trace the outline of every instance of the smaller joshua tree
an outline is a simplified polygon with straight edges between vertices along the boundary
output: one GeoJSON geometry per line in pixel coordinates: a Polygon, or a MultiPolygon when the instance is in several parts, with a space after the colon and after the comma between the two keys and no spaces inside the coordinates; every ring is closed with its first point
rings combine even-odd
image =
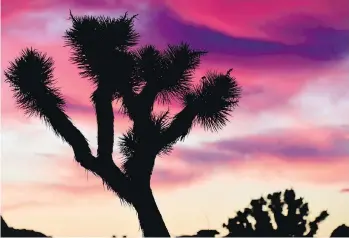
{"type": "Polygon", "coordinates": [[[309,213],[308,203],[304,202],[303,198],[297,198],[293,189],[282,192],[277,192],[270,194],[265,198],[256,199],[251,201],[250,206],[242,211],[238,211],[235,217],[228,220],[227,224],[222,225],[230,231],[227,237],[313,237],[318,230],[318,225],[328,217],[327,211],[322,211],[313,221],[309,221],[308,217],[309,213]]]}
{"type": "Polygon", "coordinates": [[[91,94],[91,101],[96,113],[98,148],[96,156],[92,155],[88,142],[81,132],[75,126],[65,112],[66,102],[60,90],[56,87],[53,72],[54,63],[52,58],[32,48],[23,49],[21,56],[15,59],[5,73],[5,81],[10,84],[19,107],[29,115],[38,116],[50,126],[54,132],[72,147],[77,162],[84,168],[98,176],[122,201],[134,207],[137,212],[143,235],[151,237],[166,237],[170,236],[155,201],[150,184],[151,177],[157,155],[169,153],[177,141],[182,140],[188,135],[195,123],[213,131],[219,130],[227,123],[229,115],[238,104],[241,91],[234,77],[230,76],[230,70],[226,73],[208,72],[197,87],[192,84],[193,74],[205,52],[193,49],[187,44],[171,45],[161,51],[150,45],[135,49],[139,36],[134,29],[134,17],[123,16],[118,18],[84,16],[76,17],[71,14],[72,27],[65,32],[66,45],[72,48],[71,62],[78,66],[81,76],[89,80],[95,85],[95,89],[91,94]],[[123,158],[121,169],[113,162],[114,132],[114,116],[113,103],[117,101],[121,102],[121,112],[130,118],[132,125],[121,138],[119,145],[123,158]],[[156,102],[170,105],[175,99],[184,106],[180,112],[172,116],[168,110],[160,113],[153,111],[156,102]]]}

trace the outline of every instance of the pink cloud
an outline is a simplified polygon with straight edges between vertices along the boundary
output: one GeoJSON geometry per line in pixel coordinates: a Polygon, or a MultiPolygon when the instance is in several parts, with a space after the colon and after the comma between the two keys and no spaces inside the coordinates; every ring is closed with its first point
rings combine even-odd
{"type": "MultiPolygon", "coordinates": [[[[163,158],[158,158],[161,162],[162,166],[155,168],[152,184],[156,190],[172,189],[205,180],[218,171],[232,173],[239,176],[248,176],[258,180],[261,176],[272,179],[280,176],[291,181],[300,181],[318,184],[342,184],[347,182],[349,178],[347,172],[349,168],[348,157],[349,152],[345,149],[341,129],[314,129],[307,131],[287,131],[266,135],[254,136],[241,139],[233,139],[229,142],[220,141],[205,145],[205,149],[201,148],[195,149],[186,149],[178,146],[172,154],[163,158]]],[[[79,166],[73,159],[60,158],[50,160],[49,165],[58,179],[57,183],[33,184],[36,190],[47,191],[54,191],[71,196],[82,196],[89,195],[108,196],[109,192],[104,188],[101,180],[79,166]]]]}
{"type": "MultiPolygon", "coordinates": [[[[292,162],[286,162],[277,158],[267,157],[262,157],[257,160],[234,162],[217,165],[209,165],[205,164],[188,166],[186,170],[166,169],[156,169],[152,179],[152,185],[154,190],[161,192],[186,187],[192,184],[197,184],[205,181],[216,173],[228,173],[239,177],[253,179],[259,179],[263,178],[263,181],[273,181],[281,179],[291,181],[292,183],[301,181],[306,183],[326,185],[327,184],[342,184],[348,181],[347,167],[343,166],[344,160],[339,161],[329,164],[320,164],[312,162],[304,162],[300,161],[292,162]]],[[[25,201],[14,204],[10,202],[3,202],[2,210],[6,211],[28,207],[36,207],[46,205],[50,205],[47,201],[52,201],[57,206],[65,201],[71,202],[75,199],[94,196],[97,197],[111,198],[115,196],[112,192],[107,190],[99,179],[89,173],[88,180],[86,174],[82,176],[83,168],[69,167],[71,174],[67,177],[62,176],[60,183],[53,184],[33,183],[28,184],[22,183],[17,185],[9,184],[3,184],[4,190],[3,196],[10,196],[9,188],[15,189],[16,191],[25,189],[32,194],[36,194],[42,198],[40,201],[32,202],[25,201]]],[[[342,192],[348,192],[345,188],[342,192]]]]}
{"type": "Polygon", "coordinates": [[[348,142],[347,134],[349,129],[345,127],[340,128],[323,128],[296,130],[295,131],[287,130],[272,131],[267,134],[263,134],[241,138],[230,139],[224,141],[220,141],[204,146],[213,148],[219,151],[235,152],[238,154],[248,154],[253,155],[264,154],[268,154],[291,160],[308,160],[306,159],[314,160],[318,162],[323,162],[330,163],[332,158],[334,159],[344,157],[349,154],[349,151],[346,146],[348,142]]]}
{"type": "MultiPolygon", "coordinates": [[[[198,183],[200,179],[204,180],[208,177],[210,177],[211,176],[207,175],[206,176],[202,173],[198,171],[188,169],[188,170],[178,170],[171,168],[173,169],[156,169],[152,178],[151,183],[154,189],[158,191],[165,190],[172,190],[178,188],[187,186],[196,183],[198,183]]],[[[206,169],[205,173],[210,173],[206,169]]]]}
{"type": "Polygon", "coordinates": [[[6,204],[1,206],[1,209],[6,212],[30,207],[39,207],[52,205],[51,203],[40,201],[42,202],[36,201],[30,201],[30,200],[28,201],[18,202],[10,204],[6,204]]]}
{"type": "Polygon", "coordinates": [[[77,198],[82,198],[86,196],[91,197],[91,196],[104,197],[112,196],[113,194],[107,191],[107,188],[103,186],[101,179],[80,167],[74,160],[73,156],[67,156],[62,158],[61,154],[58,159],[54,156],[48,160],[44,161],[40,166],[46,169],[54,172],[50,174],[50,181],[17,182],[6,182],[2,183],[3,189],[3,196],[7,199],[3,203],[3,209],[12,210],[25,206],[26,207],[32,207],[40,205],[40,204],[53,203],[57,205],[66,201],[71,201],[77,198]],[[23,193],[28,194],[27,198],[23,198],[25,201],[14,204],[9,200],[13,196],[17,198],[20,197],[19,190],[23,193]],[[35,202],[31,202],[30,198],[35,200],[35,202]]]}
{"type": "MultiPolygon", "coordinates": [[[[271,72],[266,69],[259,69],[254,71],[250,68],[241,65],[234,69],[233,73],[243,88],[243,97],[240,104],[240,110],[253,112],[255,113],[260,111],[282,106],[284,107],[290,97],[294,95],[308,82],[318,77],[331,76],[344,70],[334,66],[331,70],[327,67],[311,71],[309,70],[301,70],[290,74],[286,71],[278,72],[271,72]]],[[[68,102],[67,112],[73,119],[82,120],[86,123],[95,123],[95,118],[94,111],[89,98],[93,89],[92,85],[85,79],[81,79],[75,66],[69,62],[69,50],[61,45],[56,44],[51,46],[44,46],[38,47],[40,51],[45,52],[55,60],[55,76],[58,80],[58,85],[61,89],[68,102]],[[79,87],[75,87],[78,83],[79,87]]],[[[22,112],[17,109],[14,103],[10,89],[6,83],[2,83],[3,100],[2,105],[2,112],[5,117],[18,118],[22,117],[22,112]]],[[[219,72],[224,72],[235,63],[224,62],[220,65],[204,58],[202,67],[197,71],[195,79],[196,82],[209,69],[216,68],[219,72]]],[[[9,61],[14,59],[18,55],[19,50],[7,51],[3,58],[3,67],[6,68],[9,61]]],[[[123,125],[121,129],[125,129],[128,124],[127,119],[116,114],[116,120],[123,125]]],[[[179,110],[181,106],[175,102],[170,107],[175,112],[179,110]]],[[[161,106],[157,105],[156,110],[166,110],[168,106],[161,106]]],[[[114,108],[117,113],[118,108],[115,104],[114,108]]],[[[18,49],[20,49],[22,44],[18,44],[18,49]]]]}
{"type": "MultiPolygon", "coordinates": [[[[347,133],[348,128],[316,128],[305,130],[291,131],[293,130],[273,132],[268,134],[244,137],[204,144],[201,148],[196,149],[178,148],[173,153],[170,158],[163,159],[179,161],[185,164],[179,174],[181,173],[193,171],[194,175],[198,170],[201,174],[208,174],[217,169],[242,174],[254,174],[255,178],[263,175],[269,175],[273,177],[283,174],[283,178],[299,180],[306,182],[317,183],[321,184],[326,183],[345,183],[348,179],[349,161],[347,160],[349,153],[347,146],[348,142],[347,133]]],[[[199,173],[196,177],[201,178],[199,173]]]]}
{"type": "MultiPolygon", "coordinates": [[[[251,136],[203,144],[202,147],[189,149],[177,146],[171,154],[162,158],[158,158],[159,164],[155,169],[151,182],[154,190],[161,192],[188,186],[192,184],[198,184],[207,180],[216,174],[230,174],[237,177],[268,181],[273,181],[282,179],[294,183],[299,182],[320,185],[326,185],[345,186],[349,178],[349,166],[347,144],[347,137],[348,127],[340,128],[313,128],[306,130],[293,130],[272,132],[268,134],[251,136]]],[[[3,200],[2,206],[3,212],[30,207],[44,206],[53,204],[57,206],[66,202],[70,203],[86,197],[110,198],[114,199],[115,195],[104,187],[101,179],[80,167],[71,156],[61,154],[57,155],[46,154],[47,159],[40,166],[48,171],[53,171],[49,174],[54,181],[38,182],[23,182],[19,183],[7,182],[2,184],[3,192],[2,197],[8,200],[3,200]],[[19,197],[22,192],[29,195],[24,201],[20,201],[15,203],[11,202],[11,197],[19,197]]],[[[118,157],[115,153],[115,161],[119,164],[118,157]]],[[[348,189],[344,188],[341,192],[346,193],[348,189]]]]}
{"type": "Polygon", "coordinates": [[[91,10],[95,11],[111,9],[119,9],[124,8],[132,11],[137,9],[141,10],[143,5],[143,7],[156,4],[159,1],[149,0],[144,0],[140,2],[133,0],[129,1],[119,0],[110,1],[106,0],[91,0],[87,2],[82,0],[65,0],[61,1],[53,0],[47,1],[43,0],[39,0],[27,2],[23,2],[20,0],[3,0],[2,3],[2,20],[6,22],[15,18],[26,12],[43,11],[50,9],[60,10],[64,9],[83,10],[91,10]]]}
{"type": "Polygon", "coordinates": [[[344,188],[339,191],[342,193],[349,193],[349,188],[344,188]]]}
{"type": "MultiPolygon", "coordinates": [[[[324,77],[338,72],[337,62],[323,64],[295,56],[285,56],[281,55],[252,57],[238,57],[211,52],[208,56],[203,59],[203,64],[197,74],[196,80],[202,76],[207,69],[217,69],[223,73],[232,66],[239,82],[243,87],[245,94],[241,101],[241,110],[245,112],[258,112],[285,105],[290,97],[294,95],[303,87],[304,83],[319,77],[324,77]]],[[[58,83],[71,106],[67,110],[73,119],[82,120],[86,123],[95,123],[93,109],[89,101],[89,96],[93,89],[91,85],[85,80],[80,78],[76,67],[69,62],[69,49],[63,47],[63,40],[57,37],[56,41],[28,43],[25,37],[20,38],[4,34],[3,42],[6,46],[2,52],[3,68],[8,67],[8,62],[16,57],[22,48],[30,45],[53,57],[55,61],[55,76],[59,79],[58,83]]],[[[4,83],[2,87],[4,100],[2,110],[3,115],[13,115],[12,119],[20,114],[13,103],[12,94],[4,83]]],[[[68,4],[82,8],[90,9],[97,7],[106,9],[122,7],[125,3],[109,6],[107,2],[92,1],[88,4],[78,1],[65,1],[63,5],[68,4]]],[[[341,12],[341,8],[336,5],[325,9],[327,3],[323,1],[317,6],[313,0],[303,6],[306,12],[310,14],[312,7],[331,16],[337,11],[341,12]]],[[[47,2],[36,1],[34,5],[24,5],[24,10],[28,12],[40,6],[44,9],[59,8],[60,6],[57,1],[47,2]]],[[[275,10],[265,9],[266,13],[260,12],[262,18],[266,14],[286,15],[296,9],[297,3],[287,9],[276,2],[275,8],[281,8],[280,12],[275,10]]],[[[183,17],[194,5],[179,0],[178,4],[187,4],[189,8],[173,8],[172,11],[180,11],[183,17]]],[[[228,8],[237,4],[242,4],[242,10],[250,11],[247,6],[240,2],[227,3],[228,8]]],[[[118,122],[122,124],[122,129],[127,128],[127,119],[116,117],[118,122]]],[[[11,7],[12,1],[5,1],[9,13],[17,8],[11,7]]],[[[251,24],[255,21],[249,22],[239,21],[239,24],[251,24]]],[[[205,0],[200,8],[206,9],[207,5],[205,0]]],[[[36,21],[39,29],[44,21],[36,21]]],[[[170,1],[166,3],[170,8],[174,2],[170,1]]],[[[157,1],[150,1],[146,4],[157,4],[157,1]]],[[[174,102],[175,111],[179,109],[178,105],[174,102]]],[[[132,1],[129,5],[135,5],[136,1],[132,1]]],[[[213,6],[215,12],[217,6],[213,6]]],[[[167,38],[162,40],[166,42],[167,38]]]]}
{"type": "MultiPolygon", "coordinates": [[[[207,179],[217,173],[221,174],[225,173],[240,177],[252,179],[259,179],[263,178],[264,181],[272,181],[276,179],[281,179],[289,181],[293,183],[299,182],[319,185],[334,184],[345,184],[349,178],[347,174],[349,167],[348,163],[345,157],[339,158],[330,163],[320,163],[316,161],[306,160],[298,160],[294,161],[290,160],[285,160],[275,156],[262,154],[251,158],[247,158],[241,157],[238,159],[231,156],[225,162],[223,157],[211,157],[209,162],[203,161],[202,163],[194,162],[187,161],[187,169],[183,171],[169,173],[169,184],[167,180],[161,181],[164,176],[159,177],[159,184],[153,183],[155,189],[159,188],[164,190],[171,189],[181,186],[185,187],[193,183],[198,183],[207,179]]],[[[154,177],[157,177],[155,172],[154,177]]]]}
{"type": "Polygon", "coordinates": [[[44,8],[48,7],[49,3],[49,1],[28,1],[24,2],[20,0],[6,0],[2,1],[2,12],[1,19],[3,20],[14,17],[16,15],[20,14],[24,12],[30,11],[35,9],[36,10],[44,9],[44,8]]]}

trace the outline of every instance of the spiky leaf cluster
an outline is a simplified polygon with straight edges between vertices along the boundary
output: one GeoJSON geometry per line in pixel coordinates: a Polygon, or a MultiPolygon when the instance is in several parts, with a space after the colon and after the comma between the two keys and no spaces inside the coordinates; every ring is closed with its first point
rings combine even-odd
{"type": "MultiPolygon", "coordinates": [[[[137,162],[137,153],[144,152],[145,147],[148,152],[152,148],[156,148],[160,147],[161,143],[161,137],[157,136],[161,134],[169,125],[170,118],[169,114],[169,110],[156,114],[152,114],[151,119],[154,133],[144,140],[152,142],[148,143],[142,150],[142,141],[134,126],[128,129],[120,138],[119,144],[120,152],[123,155],[122,168],[126,175],[130,175],[136,173],[138,169],[142,169],[137,162]]],[[[166,144],[165,146],[161,146],[160,150],[157,153],[159,156],[169,154],[173,148],[173,144],[166,144]]],[[[143,146],[144,142],[143,140],[143,146]]]]}
{"type": "Polygon", "coordinates": [[[154,45],[147,45],[136,51],[137,67],[137,78],[143,85],[146,85],[143,95],[145,93],[153,97],[151,103],[156,99],[162,103],[169,103],[173,99],[175,100],[189,92],[191,86],[194,70],[200,65],[200,58],[206,53],[202,51],[191,49],[189,45],[185,43],[181,43],[177,45],[170,45],[163,51],[158,51],[154,45]]]}
{"type": "Polygon", "coordinates": [[[192,85],[191,85],[195,69],[199,66],[202,56],[207,53],[205,51],[195,50],[191,49],[189,45],[185,43],[182,43],[178,45],[169,45],[167,49],[165,50],[163,59],[164,63],[164,75],[159,83],[159,86],[161,89],[159,97],[161,101],[165,103],[170,101],[171,99],[175,99],[186,94],[190,91],[192,85]]]}
{"type": "Polygon", "coordinates": [[[119,143],[120,151],[125,157],[126,158],[130,158],[134,157],[136,151],[139,149],[140,145],[140,140],[139,138],[134,131],[134,130],[133,126],[132,128],[128,129],[126,133],[124,133],[120,139],[119,143]]]}
{"type": "Polygon", "coordinates": [[[54,62],[52,58],[32,48],[27,48],[21,51],[21,55],[12,62],[10,62],[10,67],[5,72],[5,82],[9,83],[14,94],[18,107],[24,110],[28,116],[36,115],[46,120],[47,111],[50,107],[54,107],[62,111],[64,111],[65,102],[59,90],[55,85],[55,80],[53,74],[54,67],[53,66],[54,62]]]}
{"type": "Polygon", "coordinates": [[[90,80],[96,85],[104,87],[107,92],[108,89],[114,91],[116,97],[120,97],[120,93],[124,93],[127,90],[138,86],[132,75],[135,65],[135,56],[127,50],[137,44],[139,36],[134,29],[134,22],[135,16],[130,17],[126,14],[118,18],[113,18],[101,16],[97,17],[91,16],[73,16],[71,13],[72,27],[66,31],[64,36],[66,44],[73,50],[71,58],[72,62],[81,70],[80,73],[81,76],[90,80]]]}
{"type": "Polygon", "coordinates": [[[217,131],[225,125],[231,112],[238,104],[241,93],[241,89],[234,78],[230,76],[229,72],[226,74],[222,74],[214,72],[210,72],[202,78],[200,85],[183,97],[184,105],[195,105],[195,109],[197,110],[196,122],[207,130],[217,131]]]}

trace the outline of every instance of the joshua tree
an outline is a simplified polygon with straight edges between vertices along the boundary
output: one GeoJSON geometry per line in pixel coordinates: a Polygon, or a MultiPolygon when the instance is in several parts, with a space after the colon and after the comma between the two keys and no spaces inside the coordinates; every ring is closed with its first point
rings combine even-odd
{"type": "Polygon", "coordinates": [[[265,198],[261,197],[260,199],[252,200],[249,208],[245,208],[243,212],[239,211],[234,218],[228,220],[228,224],[224,224],[222,225],[230,231],[227,237],[313,237],[316,233],[318,229],[318,225],[327,218],[328,214],[327,211],[322,211],[313,221],[309,221],[308,215],[309,215],[308,203],[304,203],[303,198],[297,198],[293,189],[289,190],[285,190],[283,193],[277,192],[270,194],[265,198]]]}
{"type": "Polygon", "coordinates": [[[13,61],[5,72],[6,80],[11,86],[18,106],[31,116],[35,115],[51,126],[54,132],[72,147],[76,160],[81,166],[102,179],[103,183],[119,197],[121,201],[133,206],[137,212],[142,231],[145,236],[170,236],[158,209],[150,186],[150,182],[155,160],[158,155],[169,153],[176,142],[185,138],[196,123],[215,132],[220,129],[228,122],[228,117],[239,101],[241,90],[234,77],[230,76],[230,70],[226,73],[208,72],[197,86],[192,85],[193,73],[200,63],[200,59],[206,52],[192,49],[188,44],[170,45],[161,51],[150,45],[135,49],[140,35],[134,31],[134,16],[130,17],[126,14],[119,18],[85,16],[77,17],[70,13],[72,25],[64,34],[66,45],[72,48],[71,60],[79,68],[81,76],[93,82],[96,87],[90,97],[96,113],[98,128],[98,150],[96,156],[92,155],[88,142],[83,135],[74,125],[65,112],[65,99],[55,84],[53,73],[54,64],[53,59],[35,49],[27,48],[22,51],[20,56],[13,61]],[[124,160],[120,169],[112,159],[114,140],[114,118],[113,103],[117,101],[121,102],[121,112],[129,117],[133,123],[131,127],[121,138],[119,145],[124,160]],[[184,106],[180,112],[171,116],[169,110],[159,113],[154,111],[154,104],[158,102],[168,104],[177,99],[184,106]]]}

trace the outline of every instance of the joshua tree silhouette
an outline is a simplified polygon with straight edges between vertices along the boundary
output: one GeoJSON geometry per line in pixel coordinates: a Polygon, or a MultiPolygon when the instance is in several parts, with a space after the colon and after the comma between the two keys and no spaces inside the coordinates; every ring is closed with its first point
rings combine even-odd
{"type": "Polygon", "coordinates": [[[238,211],[235,217],[228,220],[227,224],[222,225],[230,231],[227,237],[313,237],[316,233],[318,229],[318,225],[327,218],[328,214],[327,211],[322,211],[313,221],[309,221],[308,215],[309,213],[308,203],[304,203],[303,198],[297,198],[293,189],[282,192],[277,192],[270,194],[265,198],[261,197],[260,199],[252,200],[249,208],[244,209],[244,212],[238,211]]]}
{"type": "Polygon", "coordinates": [[[13,61],[5,72],[6,80],[12,87],[18,106],[31,116],[36,115],[51,126],[54,132],[72,147],[77,162],[84,168],[99,176],[109,189],[115,192],[121,201],[133,206],[137,212],[141,228],[145,236],[155,236],[167,237],[169,233],[158,209],[150,186],[150,182],[155,160],[158,155],[169,153],[177,141],[185,138],[195,123],[213,131],[221,129],[228,120],[228,116],[237,105],[242,91],[234,77],[230,76],[231,69],[226,73],[208,72],[198,86],[192,86],[193,71],[200,65],[200,59],[206,52],[192,49],[188,44],[171,45],[161,52],[150,44],[134,50],[140,36],[134,29],[135,16],[130,17],[126,14],[119,18],[84,16],[74,16],[70,13],[72,27],[65,32],[66,46],[73,48],[71,60],[79,68],[81,77],[91,80],[96,88],[90,97],[96,113],[98,128],[98,150],[96,156],[92,155],[88,142],[83,135],[74,125],[65,112],[65,99],[55,84],[53,73],[53,59],[35,49],[29,48],[23,50],[20,56],[13,61]],[[124,160],[121,168],[117,167],[112,158],[114,139],[114,120],[113,101],[121,101],[121,112],[129,117],[134,124],[122,137],[119,144],[124,160]],[[183,105],[183,110],[171,117],[169,111],[156,114],[153,109],[155,102],[168,104],[173,100],[179,100],[183,105]]]}

